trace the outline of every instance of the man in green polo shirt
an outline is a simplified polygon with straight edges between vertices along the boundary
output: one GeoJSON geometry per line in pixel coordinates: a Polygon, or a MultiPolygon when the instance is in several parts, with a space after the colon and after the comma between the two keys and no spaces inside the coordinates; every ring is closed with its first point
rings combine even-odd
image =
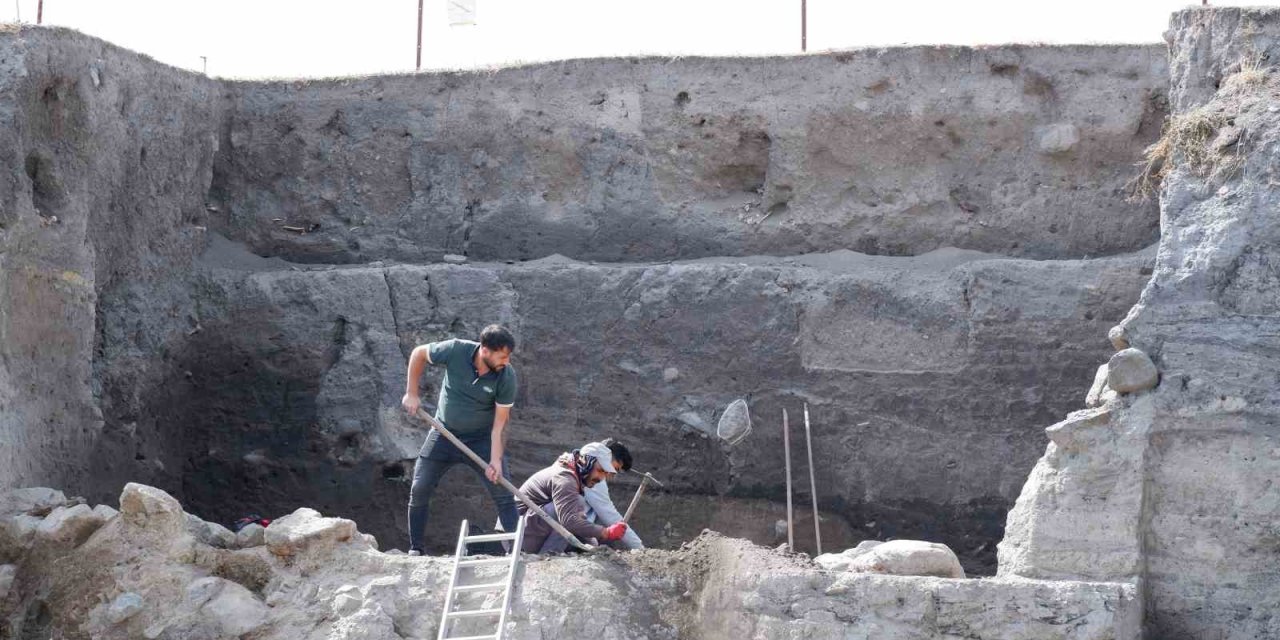
{"type": "Polygon", "coordinates": [[[422,555],[425,548],[423,538],[428,516],[428,503],[442,476],[453,465],[462,463],[490,482],[484,483],[497,507],[499,517],[506,531],[514,531],[518,518],[514,497],[497,483],[500,476],[510,479],[505,462],[506,425],[517,393],[517,374],[509,361],[516,344],[512,333],[497,324],[484,327],[477,343],[459,338],[417,346],[410,355],[403,406],[410,415],[415,415],[420,405],[418,382],[427,364],[445,367],[435,417],[480,457],[489,461],[485,468],[479,467],[433,428],[428,435],[416,462],[408,509],[410,555],[422,555]]]}

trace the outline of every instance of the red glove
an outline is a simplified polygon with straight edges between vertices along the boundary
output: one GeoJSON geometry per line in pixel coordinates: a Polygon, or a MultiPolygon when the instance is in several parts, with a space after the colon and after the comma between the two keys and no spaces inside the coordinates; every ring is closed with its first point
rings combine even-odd
{"type": "Polygon", "coordinates": [[[611,542],[619,540],[623,537],[627,530],[627,523],[619,522],[605,528],[601,539],[606,542],[611,542]]]}

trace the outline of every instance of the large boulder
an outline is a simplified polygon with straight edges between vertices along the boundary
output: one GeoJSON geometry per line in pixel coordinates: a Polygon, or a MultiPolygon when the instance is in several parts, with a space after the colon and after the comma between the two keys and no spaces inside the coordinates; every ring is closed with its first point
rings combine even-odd
{"type": "Polygon", "coordinates": [[[272,553],[281,556],[290,556],[305,552],[323,552],[355,539],[358,533],[356,525],[352,520],[324,517],[314,509],[300,508],[291,514],[272,522],[265,532],[265,544],[272,553]]]}
{"type": "Polygon", "coordinates": [[[179,502],[169,494],[157,488],[135,483],[128,483],[120,495],[120,513],[128,524],[169,533],[176,533],[186,526],[187,518],[179,502]]]}
{"type": "Polygon", "coordinates": [[[878,545],[849,562],[848,571],[864,573],[876,573],[896,575],[931,576],[947,578],[964,578],[965,574],[955,553],[945,545],[915,540],[894,540],[878,545]]]}
{"type": "Polygon", "coordinates": [[[1130,393],[1147,390],[1155,387],[1159,379],[1159,372],[1149,356],[1144,352],[1135,348],[1126,348],[1113,355],[1108,363],[1107,384],[1113,390],[1120,393],[1130,393]]]}

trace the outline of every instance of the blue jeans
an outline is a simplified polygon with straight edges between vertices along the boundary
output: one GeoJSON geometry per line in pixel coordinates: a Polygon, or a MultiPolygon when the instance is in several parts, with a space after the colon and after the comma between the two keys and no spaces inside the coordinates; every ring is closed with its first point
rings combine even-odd
{"type": "MultiPolygon", "coordinates": [[[[429,501],[444,474],[453,466],[460,463],[471,469],[488,491],[496,506],[501,523],[506,531],[514,531],[518,520],[514,496],[499,484],[492,483],[484,476],[484,468],[477,465],[451,443],[434,430],[430,434],[416,462],[410,494],[408,513],[410,548],[421,551],[425,549],[423,538],[429,514],[429,501]]],[[[491,452],[491,437],[488,432],[481,435],[460,438],[466,446],[483,459],[488,460],[491,452]]],[[[502,460],[504,478],[510,479],[506,455],[502,460]]]]}

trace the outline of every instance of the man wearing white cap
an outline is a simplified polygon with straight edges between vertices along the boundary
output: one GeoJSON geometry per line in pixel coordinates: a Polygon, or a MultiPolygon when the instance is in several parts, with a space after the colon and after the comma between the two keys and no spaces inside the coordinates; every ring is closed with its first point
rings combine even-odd
{"type": "MultiPolygon", "coordinates": [[[[609,448],[601,443],[590,443],[581,449],[561,455],[554,464],[535,473],[521,487],[521,491],[536,504],[562,524],[568,531],[581,540],[597,539],[603,542],[612,542],[621,539],[627,530],[627,524],[618,522],[607,527],[593,523],[587,516],[588,506],[584,496],[585,490],[608,478],[616,472],[613,456],[609,448]]],[[[527,520],[522,551],[532,553],[555,553],[565,551],[568,543],[556,533],[540,517],[527,520]]],[[[523,516],[528,508],[520,502],[517,507],[523,516]]]]}
{"type": "MultiPolygon", "coordinates": [[[[623,514],[618,511],[610,496],[608,481],[601,481],[585,490],[585,498],[588,505],[588,520],[607,527],[623,520],[623,514]]],[[[611,452],[615,471],[631,471],[632,457],[627,447],[613,438],[607,438],[599,443],[591,443],[585,446],[584,450],[595,445],[604,445],[611,452]]],[[[623,550],[637,550],[645,547],[633,528],[628,527],[622,539],[608,543],[612,548],[623,550]]]]}

